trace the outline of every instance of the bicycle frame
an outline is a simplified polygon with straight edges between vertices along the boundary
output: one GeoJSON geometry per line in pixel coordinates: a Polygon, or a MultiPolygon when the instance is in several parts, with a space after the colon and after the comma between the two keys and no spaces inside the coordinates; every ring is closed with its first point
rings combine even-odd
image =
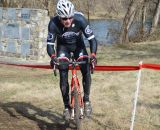
{"type": "Polygon", "coordinates": [[[77,74],[76,66],[73,65],[72,68],[72,72],[71,87],[71,103],[72,113],[71,117],[74,118],[74,108],[75,102],[74,95],[73,95],[75,87],[76,87],[78,94],[78,100],[80,107],[80,112],[82,116],[83,114],[83,107],[84,105],[83,100],[81,94],[80,86],[77,74]]]}
{"type": "MultiPolygon", "coordinates": [[[[81,62],[81,59],[87,58],[89,62],[90,60],[90,59],[88,55],[85,55],[81,56],[76,60],[75,60],[72,52],[69,54],[71,54],[71,58],[70,59],[66,57],[61,57],[57,58],[58,60],[57,66],[58,65],[69,65],[69,67],[72,72],[71,85],[70,84],[71,98],[70,102],[71,110],[71,119],[75,119],[75,115],[76,117],[77,122],[80,122],[78,120],[83,118],[84,114],[83,113],[84,105],[81,93],[81,90],[79,80],[77,74],[77,69],[80,64],[86,64],[87,62],[82,60],[81,62]],[[66,61],[65,63],[61,62],[59,61],[66,61]],[[79,117],[77,117],[77,115],[78,113],[79,117]],[[79,112],[77,113],[77,109],[79,112]],[[78,106],[77,104],[78,102],[78,106]]],[[[56,67],[54,67],[54,74],[56,77],[56,67]]],[[[78,124],[80,123],[76,123],[78,124]]]]}
{"type": "Polygon", "coordinates": [[[86,64],[86,61],[79,61],[84,58],[90,59],[89,58],[89,56],[85,55],[84,56],[80,56],[77,60],[75,60],[73,55],[71,52],[71,59],[69,59],[66,57],[61,57],[57,59],[60,61],[65,61],[68,63],[60,63],[57,65],[71,65],[70,68],[72,72],[71,85],[70,84],[71,90],[71,100],[70,104],[72,109],[71,118],[74,119],[74,114],[75,116],[74,112],[75,104],[74,94],[75,94],[74,92],[75,86],[78,93],[78,101],[80,109],[80,113],[83,117],[83,109],[84,105],[81,93],[80,85],[79,80],[77,74],[77,66],[81,64],[86,64]]]}

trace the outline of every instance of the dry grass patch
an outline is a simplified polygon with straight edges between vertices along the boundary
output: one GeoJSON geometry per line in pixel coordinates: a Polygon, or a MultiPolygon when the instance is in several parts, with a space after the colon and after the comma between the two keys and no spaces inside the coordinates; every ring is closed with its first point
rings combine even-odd
{"type": "MultiPolygon", "coordinates": [[[[64,121],[62,118],[63,105],[59,85],[59,77],[54,77],[51,70],[36,69],[15,67],[0,65],[0,121],[0,129],[5,129],[10,130],[14,129],[19,130],[23,129],[27,130],[31,129],[36,130],[54,130],[65,129],[64,121]]],[[[91,98],[93,109],[93,116],[89,119],[85,119],[83,122],[83,130],[93,129],[94,130],[128,130],[130,126],[131,115],[133,104],[132,106],[137,78],[137,71],[120,71],[116,72],[108,71],[106,72],[96,72],[92,77],[91,98]]],[[[143,69],[142,74],[140,90],[138,101],[137,114],[136,112],[135,130],[159,130],[160,128],[159,121],[160,123],[160,97],[159,95],[160,91],[159,87],[160,83],[159,80],[160,75],[159,71],[143,69]]],[[[160,51],[160,45],[153,43],[147,43],[143,44],[139,44],[127,46],[114,45],[112,46],[100,46],[98,50],[98,65],[138,65],[139,61],[143,60],[144,62],[153,63],[159,63],[160,51]]]]}

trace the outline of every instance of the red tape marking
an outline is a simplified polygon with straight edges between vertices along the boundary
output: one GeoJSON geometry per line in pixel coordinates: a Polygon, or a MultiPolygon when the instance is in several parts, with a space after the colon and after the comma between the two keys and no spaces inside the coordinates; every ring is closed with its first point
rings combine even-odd
{"type": "MultiPolygon", "coordinates": [[[[142,68],[150,69],[159,70],[160,70],[160,64],[141,64],[143,65],[135,66],[97,66],[95,67],[95,71],[133,71],[138,70],[142,68]]],[[[16,64],[4,63],[0,63],[0,64],[9,65],[23,67],[37,68],[46,69],[53,69],[49,66],[51,65],[39,65],[23,64],[16,64]]],[[[68,68],[71,69],[71,66],[68,68]]],[[[79,70],[79,67],[76,68],[79,70]]]]}
{"type": "Polygon", "coordinates": [[[142,68],[152,69],[156,70],[160,70],[160,64],[142,64],[142,68]]]}
{"type": "MultiPolygon", "coordinates": [[[[128,71],[139,70],[139,66],[96,66],[95,70],[98,71],[128,71]]],[[[9,65],[23,67],[37,68],[48,69],[53,69],[49,66],[51,65],[36,65],[22,64],[14,64],[4,63],[0,63],[1,64],[9,65]]],[[[78,67],[75,69],[79,70],[81,68],[78,67]]],[[[69,69],[71,69],[71,66],[69,66],[69,69]]]]}
{"type": "Polygon", "coordinates": [[[98,71],[129,71],[138,70],[141,68],[138,66],[96,66],[95,70],[98,71]]]}
{"type": "MultiPolygon", "coordinates": [[[[138,70],[141,68],[138,66],[96,66],[95,69],[95,71],[129,71],[138,70]]],[[[79,70],[79,67],[76,67],[77,70],[79,70]]],[[[71,71],[71,66],[69,68],[71,71]]]]}
{"type": "Polygon", "coordinates": [[[23,64],[16,64],[4,63],[0,63],[1,64],[14,66],[23,67],[35,68],[48,69],[52,69],[50,65],[37,65],[23,64]]]}

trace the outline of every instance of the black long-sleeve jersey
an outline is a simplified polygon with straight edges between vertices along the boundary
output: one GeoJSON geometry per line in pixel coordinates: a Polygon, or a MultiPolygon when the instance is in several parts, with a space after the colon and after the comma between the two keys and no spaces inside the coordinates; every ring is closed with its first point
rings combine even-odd
{"type": "Polygon", "coordinates": [[[55,44],[56,39],[57,41],[57,47],[61,45],[68,46],[72,48],[76,48],[78,47],[85,48],[85,46],[82,34],[83,33],[84,35],[88,40],[90,44],[90,49],[91,53],[95,53],[96,55],[97,47],[97,42],[93,33],[93,32],[90,27],[87,21],[84,16],[80,13],[75,13],[73,19],[73,21],[71,27],[67,28],[64,27],[60,20],[59,16],[56,16],[52,18],[51,19],[48,26],[48,30],[47,45],[47,52],[50,57],[53,54],[55,54],[55,48],[54,50],[55,44]]]}

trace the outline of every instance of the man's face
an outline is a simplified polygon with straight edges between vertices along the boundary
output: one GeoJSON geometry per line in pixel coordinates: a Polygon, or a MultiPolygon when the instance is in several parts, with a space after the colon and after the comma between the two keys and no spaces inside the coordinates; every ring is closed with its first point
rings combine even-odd
{"type": "Polygon", "coordinates": [[[65,26],[64,27],[68,28],[72,25],[73,19],[73,17],[69,17],[71,18],[59,18],[61,19],[61,23],[65,26]]]}

